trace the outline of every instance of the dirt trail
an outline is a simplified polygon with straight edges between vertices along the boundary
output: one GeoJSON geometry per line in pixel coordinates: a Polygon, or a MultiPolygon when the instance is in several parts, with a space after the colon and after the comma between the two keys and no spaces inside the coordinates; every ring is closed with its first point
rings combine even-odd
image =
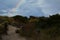
{"type": "Polygon", "coordinates": [[[25,38],[20,36],[15,32],[17,29],[17,28],[9,25],[8,30],[8,35],[2,36],[3,40],[27,40],[25,38]]]}

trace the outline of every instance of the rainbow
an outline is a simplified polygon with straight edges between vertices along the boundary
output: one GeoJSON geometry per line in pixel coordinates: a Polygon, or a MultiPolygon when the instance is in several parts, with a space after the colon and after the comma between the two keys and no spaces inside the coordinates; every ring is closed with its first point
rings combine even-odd
{"type": "Polygon", "coordinates": [[[20,7],[23,3],[25,3],[25,0],[19,0],[19,2],[16,5],[15,7],[11,9],[8,13],[8,16],[12,16],[12,13],[14,14],[17,11],[18,8],[20,8],[20,7]],[[11,13],[11,12],[13,12],[11,13]]]}

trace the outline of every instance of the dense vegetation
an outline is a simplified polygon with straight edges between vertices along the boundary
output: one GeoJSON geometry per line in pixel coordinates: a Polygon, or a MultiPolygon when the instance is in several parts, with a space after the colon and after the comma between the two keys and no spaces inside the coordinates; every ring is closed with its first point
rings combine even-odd
{"type": "Polygon", "coordinates": [[[1,32],[2,31],[4,30],[1,30],[5,22],[6,22],[10,25],[16,26],[20,28],[20,30],[18,30],[18,33],[22,36],[31,38],[35,40],[60,40],[60,15],[58,14],[54,15],[48,17],[46,17],[42,16],[44,17],[40,17],[30,16],[29,18],[17,15],[13,17],[9,17],[3,16],[5,17],[1,16],[0,17],[0,26],[1,24],[0,29],[0,34],[1,32]],[[21,28],[21,26],[22,26],[22,27],[21,28]]]}

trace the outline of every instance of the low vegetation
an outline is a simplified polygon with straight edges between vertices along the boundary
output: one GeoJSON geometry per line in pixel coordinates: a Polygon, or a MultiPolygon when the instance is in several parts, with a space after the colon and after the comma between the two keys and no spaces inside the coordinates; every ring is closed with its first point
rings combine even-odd
{"type": "MultiPolygon", "coordinates": [[[[19,34],[24,37],[30,38],[34,40],[60,40],[60,15],[59,14],[55,14],[57,15],[53,15],[48,17],[40,17],[30,16],[29,18],[17,15],[13,17],[4,17],[0,16],[0,20],[1,18],[0,23],[1,25],[3,23],[4,26],[4,22],[6,22],[10,25],[16,26],[20,28],[20,30],[18,30],[18,34],[19,34]]],[[[1,31],[2,27],[2,25],[0,28],[0,33],[2,33],[2,29],[1,31]]]]}

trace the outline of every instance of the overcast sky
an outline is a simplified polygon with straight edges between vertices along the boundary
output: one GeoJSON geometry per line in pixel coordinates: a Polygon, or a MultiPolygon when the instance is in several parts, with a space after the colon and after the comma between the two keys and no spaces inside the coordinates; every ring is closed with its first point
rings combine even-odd
{"type": "Polygon", "coordinates": [[[30,16],[30,15],[35,16],[45,16],[52,15],[58,13],[60,13],[60,0],[0,0],[0,15],[4,15],[11,16],[17,15],[30,16]]]}

